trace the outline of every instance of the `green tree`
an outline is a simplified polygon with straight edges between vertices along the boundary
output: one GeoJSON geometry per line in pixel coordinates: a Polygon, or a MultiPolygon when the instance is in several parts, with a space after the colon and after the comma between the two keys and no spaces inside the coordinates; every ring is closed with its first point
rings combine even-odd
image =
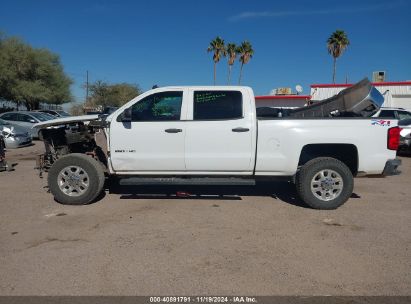
{"type": "Polygon", "coordinates": [[[142,93],[142,90],[138,87],[140,86],[132,84],[124,83],[120,83],[118,84],[114,84],[110,86],[110,93],[111,99],[115,107],[116,106],[121,106],[142,93]]]}
{"type": "Polygon", "coordinates": [[[250,42],[246,41],[243,41],[239,47],[237,49],[237,53],[240,55],[239,60],[241,63],[240,73],[239,78],[239,84],[241,84],[242,77],[242,73],[244,64],[247,64],[253,56],[254,55],[254,51],[250,42]]]}
{"type": "Polygon", "coordinates": [[[226,51],[224,41],[221,37],[218,36],[213,40],[210,43],[208,49],[207,47],[207,52],[213,52],[214,70],[214,86],[216,83],[216,65],[220,60],[222,56],[226,57],[226,51]]]}
{"type": "Polygon", "coordinates": [[[346,34],[343,30],[336,30],[335,32],[331,34],[327,41],[327,46],[328,52],[333,58],[333,83],[335,83],[336,73],[336,64],[337,58],[339,58],[348,46],[350,42],[346,34]]]}
{"type": "Polygon", "coordinates": [[[70,107],[69,112],[70,114],[74,116],[79,116],[84,114],[83,108],[84,104],[74,104],[70,107]]]}
{"type": "Polygon", "coordinates": [[[229,67],[228,74],[228,83],[229,85],[231,81],[231,77],[232,67],[237,57],[237,47],[235,43],[228,43],[226,47],[226,53],[228,57],[228,69],[229,67]]]}
{"type": "Polygon", "coordinates": [[[23,103],[29,110],[38,109],[41,102],[55,104],[60,104],[71,101],[70,87],[72,80],[64,73],[63,68],[58,55],[52,53],[46,49],[33,48],[18,38],[1,36],[0,39],[0,99],[11,101],[17,104],[23,103]]]}
{"type": "Polygon", "coordinates": [[[89,97],[87,101],[86,102],[86,106],[90,106],[94,107],[98,106],[102,106],[103,108],[111,104],[109,94],[109,86],[107,83],[100,80],[98,80],[93,83],[89,85],[89,97]]]}
{"type": "Polygon", "coordinates": [[[89,86],[90,94],[89,100],[87,102],[87,106],[102,106],[103,108],[109,106],[115,106],[119,107],[142,93],[141,89],[136,85],[126,83],[112,84],[108,84],[100,80],[98,80],[89,86]]]}

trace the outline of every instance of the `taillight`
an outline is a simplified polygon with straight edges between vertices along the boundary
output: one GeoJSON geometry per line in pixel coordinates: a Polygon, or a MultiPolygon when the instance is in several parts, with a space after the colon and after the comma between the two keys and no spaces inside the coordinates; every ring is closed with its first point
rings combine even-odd
{"type": "Polygon", "coordinates": [[[398,127],[393,127],[389,129],[388,130],[388,135],[387,148],[391,150],[398,150],[400,142],[400,133],[402,129],[398,127]]]}

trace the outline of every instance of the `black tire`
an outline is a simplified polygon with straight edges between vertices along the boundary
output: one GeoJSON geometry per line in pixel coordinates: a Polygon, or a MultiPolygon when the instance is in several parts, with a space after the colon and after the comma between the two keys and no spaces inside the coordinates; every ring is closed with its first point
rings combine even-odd
{"type": "MultiPolygon", "coordinates": [[[[306,204],[315,209],[331,210],[339,207],[347,201],[351,195],[353,190],[354,182],[352,173],[348,167],[342,162],[336,159],[327,157],[319,157],[309,161],[301,167],[296,177],[296,186],[297,192],[300,197],[306,204]],[[324,172],[323,169],[329,173],[333,171],[330,182],[332,189],[330,190],[326,187],[325,191],[321,182],[313,179],[318,176],[319,176],[320,172],[324,172]],[[325,196],[323,200],[319,198],[322,193],[329,194],[329,197],[325,196]],[[321,186],[313,185],[320,188],[312,188],[312,183],[321,184],[321,186]],[[341,179],[334,173],[337,173],[342,178],[342,183],[336,181],[341,179]],[[343,189],[333,189],[339,187],[343,189]],[[337,185],[337,187],[333,186],[331,185],[337,185]],[[335,195],[335,198],[331,198],[335,195]]],[[[327,187],[327,183],[323,186],[327,187]]]]}
{"type": "Polygon", "coordinates": [[[48,173],[48,185],[51,192],[56,200],[57,201],[63,204],[74,205],[78,205],[87,204],[93,201],[101,192],[103,188],[105,180],[104,170],[101,164],[90,156],[77,153],[73,153],[64,156],[60,158],[53,164],[48,173]],[[70,166],[77,167],[81,169],[82,174],[86,173],[87,177],[86,180],[88,186],[80,191],[71,191],[75,194],[71,196],[62,191],[60,184],[61,180],[59,176],[63,169],[71,167],[70,166]]]}

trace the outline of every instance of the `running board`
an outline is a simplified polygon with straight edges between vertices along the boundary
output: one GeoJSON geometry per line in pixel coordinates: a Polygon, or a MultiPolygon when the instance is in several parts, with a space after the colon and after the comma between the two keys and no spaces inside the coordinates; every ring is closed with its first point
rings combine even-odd
{"type": "Polygon", "coordinates": [[[186,178],[178,177],[127,177],[120,179],[119,184],[124,186],[143,185],[209,185],[213,186],[218,185],[227,185],[225,186],[234,185],[238,185],[249,186],[257,184],[254,179],[234,178],[224,178],[212,177],[214,178],[204,177],[205,178],[197,177],[192,178],[188,177],[186,178]]]}

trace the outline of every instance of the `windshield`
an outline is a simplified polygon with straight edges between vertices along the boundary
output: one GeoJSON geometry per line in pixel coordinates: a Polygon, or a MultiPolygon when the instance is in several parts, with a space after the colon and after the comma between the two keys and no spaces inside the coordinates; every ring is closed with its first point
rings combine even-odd
{"type": "Polygon", "coordinates": [[[53,115],[48,113],[42,112],[40,112],[40,114],[48,118],[49,119],[54,119],[57,117],[53,115]]]}
{"type": "Polygon", "coordinates": [[[70,114],[64,111],[56,111],[59,115],[63,117],[67,117],[72,116],[70,114]]]}
{"type": "Polygon", "coordinates": [[[49,114],[48,114],[36,112],[31,112],[30,115],[42,122],[50,120],[54,118],[53,116],[51,119],[49,114]]]}

